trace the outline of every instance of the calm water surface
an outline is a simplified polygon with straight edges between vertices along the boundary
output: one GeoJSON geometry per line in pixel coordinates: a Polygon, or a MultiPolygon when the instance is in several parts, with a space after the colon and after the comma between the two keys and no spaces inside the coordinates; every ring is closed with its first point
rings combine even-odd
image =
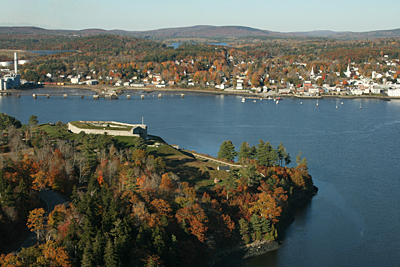
{"type": "Polygon", "coordinates": [[[159,135],[171,144],[177,144],[184,148],[216,156],[222,141],[231,140],[237,149],[244,140],[255,146],[260,139],[271,142],[275,147],[282,141],[294,160],[300,150],[309,162],[309,170],[320,193],[303,209],[299,211],[294,222],[288,229],[281,249],[243,262],[241,266],[398,266],[400,259],[400,152],[400,101],[383,101],[371,99],[359,100],[342,100],[343,106],[337,99],[321,99],[318,107],[315,100],[304,100],[284,99],[277,105],[271,100],[241,102],[239,97],[218,95],[187,94],[183,100],[179,94],[172,95],[162,92],[163,96],[160,100],[157,92],[147,93],[145,100],[140,100],[140,91],[131,92],[131,101],[122,95],[119,100],[91,100],[92,92],[70,89],[66,100],[60,93],[56,96],[32,98],[32,93],[54,93],[53,89],[40,89],[22,93],[21,98],[11,97],[0,97],[0,110],[26,123],[32,114],[37,115],[40,123],[79,120],[112,120],[130,123],[140,123],[143,117],[150,134],[159,135]]]}

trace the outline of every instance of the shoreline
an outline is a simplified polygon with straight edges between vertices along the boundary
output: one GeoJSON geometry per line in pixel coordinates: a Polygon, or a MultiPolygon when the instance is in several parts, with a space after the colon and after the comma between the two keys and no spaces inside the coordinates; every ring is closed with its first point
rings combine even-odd
{"type": "Polygon", "coordinates": [[[212,258],[209,262],[209,266],[219,267],[228,266],[240,266],[243,260],[253,257],[262,255],[269,252],[275,251],[281,247],[281,243],[277,241],[267,241],[257,241],[244,245],[239,246],[226,250],[218,252],[212,258]]]}
{"type": "Polygon", "coordinates": [[[220,95],[232,95],[250,97],[253,99],[266,99],[269,97],[277,98],[275,97],[287,98],[310,99],[336,98],[341,99],[376,99],[385,101],[396,100],[400,100],[400,97],[395,97],[371,95],[331,95],[309,96],[286,94],[277,94],[268,96],[262,93],[249,93],[246,89],[246,92],[224,91],[220,89],[213,89],[209,88],[201,89],[197,87],[191,88],[170,87],[164,88],[158,88],[154,86],[149,86],[137,88],[131,87],[115,87],[108,85],[63,85],[59,86],[55,85],[42,85],[38,86],[18,89],[12,89],[0,91],[0,94],[4,94],[9,95],[13,94],[40,88],[58,88],[60,89],[67,88],[85,90],[89,90],[98,94],[102,93],[104,91],[114,91],[118,92],[141,91],[145,92],[148,91],[173,92],[185,92],[220,95]]]}

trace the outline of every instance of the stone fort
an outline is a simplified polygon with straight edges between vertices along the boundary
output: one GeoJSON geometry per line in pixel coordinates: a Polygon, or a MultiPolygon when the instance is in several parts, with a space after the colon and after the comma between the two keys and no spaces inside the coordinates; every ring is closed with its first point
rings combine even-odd
{"type": "Polygon", "coordinates": [[[106,133],[112,136],[134,136],[143,138],[145,141],[147,138],[147,125],[141,124],[130,124],[111,121],[79,121],[80,123],[89,124],[97,129],[91,129],[83,127],[82,128],[72,124],[70,121],[68,124],[68,130],[74,133],[78,134],[83,131],[87,134],[91,133],[92,134],[102,134],[106,133]]]}

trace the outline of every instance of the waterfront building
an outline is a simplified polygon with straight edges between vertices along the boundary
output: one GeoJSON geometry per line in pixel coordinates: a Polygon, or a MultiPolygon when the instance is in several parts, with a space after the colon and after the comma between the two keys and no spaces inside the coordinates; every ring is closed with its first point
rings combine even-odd
{"type": "Polygon", "coordinates": [[[0,90],[6,90],[10,89],[17,88],[20,86],[20,76],[18,73],[18,61],[17,54],[15,51],[14,56],[14,71],[11,71],[7,74],[0,78],[0,90]]]}
{"type": "Polygon", "coordinates": [[[400,88],[395,88],[397,89],[388,89],[388,96],[395,97],[400,97],[400,88]]]}

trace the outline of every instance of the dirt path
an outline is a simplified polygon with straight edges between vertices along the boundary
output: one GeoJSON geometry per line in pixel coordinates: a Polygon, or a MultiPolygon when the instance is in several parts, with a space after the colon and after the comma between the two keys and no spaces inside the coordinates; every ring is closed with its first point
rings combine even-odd
{"type": "Polygon", "coordinates": [[[222,165],[226,165],[232,167],[241,168],[245,167],[243,165],[232,163],[228,163],[224,161],[219,160],[214,158],[205,156],[200,154],[198,154],[194,152],[188,151],[189,153],[193,154],[196,158],[205,159],[211,161],[213,161],[222,165]]]}

